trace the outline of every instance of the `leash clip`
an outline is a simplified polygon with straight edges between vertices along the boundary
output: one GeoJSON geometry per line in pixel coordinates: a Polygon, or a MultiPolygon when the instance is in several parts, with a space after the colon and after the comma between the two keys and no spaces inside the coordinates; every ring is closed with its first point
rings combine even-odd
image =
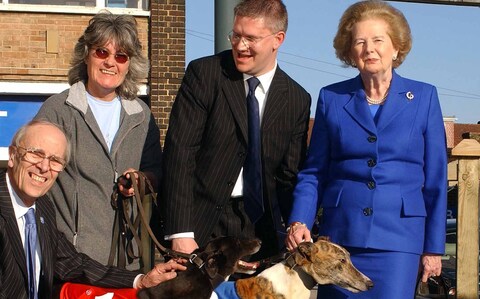
{"type": "Polygon", "coordinates": [[[196,254],[191,254],[189,258],[189,262],[195,265],[200,269],[204,266],[205,262],[201,259],[197,257],[199,256],[196,254]]]}

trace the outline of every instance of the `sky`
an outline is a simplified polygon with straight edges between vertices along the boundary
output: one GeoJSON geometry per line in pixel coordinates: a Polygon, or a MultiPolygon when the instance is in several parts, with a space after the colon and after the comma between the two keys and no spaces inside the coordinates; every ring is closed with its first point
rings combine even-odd
{"type": "MultiPolygon", "coordinates": [[[[390,1],[389,3],[403,12],[411,28],[413,40],[413,47],[403,64],[396,70],[401,76],[435,85],[437,87],[444,117],[456,117],[456,123],[477,123],[480,119],[480,38],[478,32],[480,28],[480,7],[409,3],[390,1]]],[[[355,77],[358,73],[357,69],[343,67],[340,61],[336,58],[332,42],[337,29],[339,19],[347,7],[356,2],[352,0],[284,0],[289,16],[289,25],[285,41],[279,50],[278,59],[279,66],[308,91],[312,97],[311,117],[315,114],[316,104],[320,88],[336,82],[355,77]]],[[[186,64],[194,59],[214,54],[214,0],[186,0],[186,64]]]]}

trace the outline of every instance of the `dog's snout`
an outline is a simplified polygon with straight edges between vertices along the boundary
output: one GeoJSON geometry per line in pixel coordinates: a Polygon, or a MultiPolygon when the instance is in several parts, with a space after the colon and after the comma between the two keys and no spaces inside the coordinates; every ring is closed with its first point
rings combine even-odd
{"type": "Polygon", "coordinates": [[[367,289],[369,290],[373,288],[374,286],[374,285],[373,281],[369,280],[366,282],[367,289]]]}

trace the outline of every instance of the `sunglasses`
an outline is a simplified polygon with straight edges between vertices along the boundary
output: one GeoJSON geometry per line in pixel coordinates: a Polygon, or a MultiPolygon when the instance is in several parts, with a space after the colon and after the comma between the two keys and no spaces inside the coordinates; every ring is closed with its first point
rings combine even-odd
{"type": "Polygon", "coordinates": [[[114,55],[114,58],[117,63],[122,64],[126,63],[129,59],[129,57],[127,54],[120,52],[114,53],[116,54],[111,54],[107,49],[103,48],[96,48],[95,51],[95,56],[99,58],[100,59],[107,59],[110,55],[114,55]]]}

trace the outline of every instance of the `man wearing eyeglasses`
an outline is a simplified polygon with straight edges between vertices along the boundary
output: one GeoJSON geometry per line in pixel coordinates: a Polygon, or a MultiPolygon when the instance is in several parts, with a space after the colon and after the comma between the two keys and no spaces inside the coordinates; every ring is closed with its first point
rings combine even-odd
{"type": "Polygon", "coordinates": [[[85,255],[78,253],[64,235],[57,230],[53,204],[45,194],[53,185],[58,175],[64,168],[70,157],[70,144],[62,130],[51,123],[43,121],[33,121],[18,130],[9,149],[8,171],[0,171],[0,298],[19,298],[24,299],[53,298],[53,280],[74,281],[103,287],[126,288],[140,288],[153,286],[161,282],[176,277],[176,270],[185,270],[185,266],[172,262],[156,265],[154,269],[145,275],[118,268],[104,266],[85,255]]]}
{"type": "Polygon", "coordinates": [[[282,247],[285,230],[283,220],[288,219],[292,200],[291,193],[296,181],[296,176],[305,154],[311,98],[305,90],[280,69],[277,63],[277,53],[285,38],[287,27],[287,13],[285,5],[280,0],[244,0],[235,7],[233,28],[228,37],[233,49],[218,54],[192,61],[188,67],[172,109],[164,148],[162,197],[164,205],[166,240],[172,240],[172,249],[188,253],[205,244],[209,239],[221,235],[248,237],[256,236],[262,240],[262,247],[256,258],[272,256],[282,247]]]}

